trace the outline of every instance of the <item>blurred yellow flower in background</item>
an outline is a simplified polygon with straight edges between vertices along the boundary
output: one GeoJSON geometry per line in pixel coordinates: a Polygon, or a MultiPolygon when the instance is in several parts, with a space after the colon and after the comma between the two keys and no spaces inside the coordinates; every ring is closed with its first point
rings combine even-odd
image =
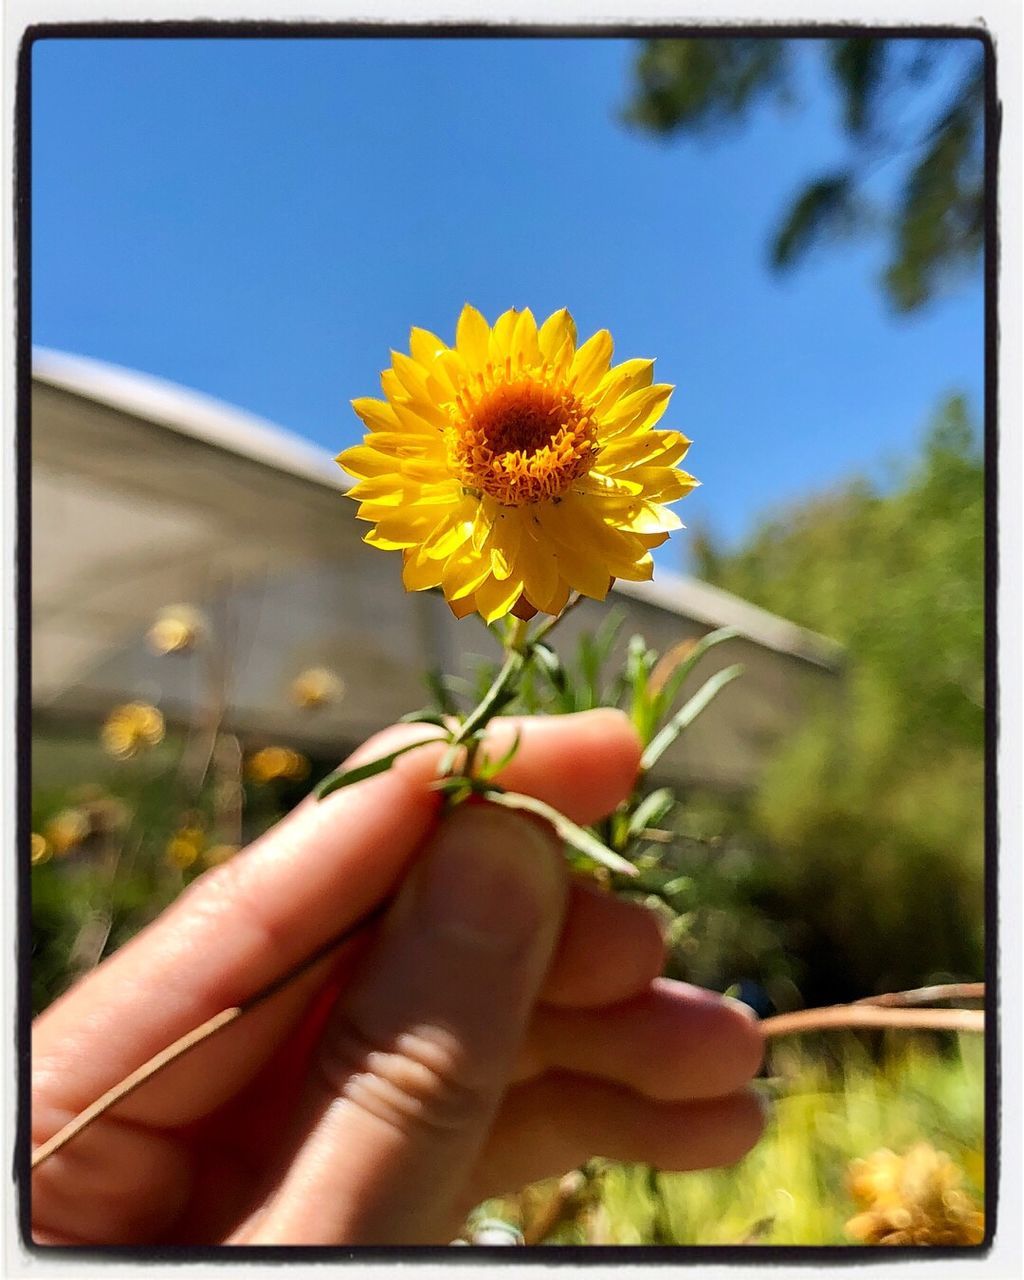
{"type": "Polygon", "coordinates": [[[403,581],[408,591],[440,587],[457,617],[476,611],[488,622],[509,614],[560,613],[572,591],[603,600],[614,577],[644,581],[653,575],[651,551],[682,523],[666,506],[689,493],[698,481],[676,468],[691,443],[681,433],[656,428],[674,388],[653,382],[653,360],[633,359],[611,367],[612,337],[603,329],[577,348],[575,323],[564,308],[538,327],[530,310],[507,310],[492,327],[468,304],[459,319],[453,348],[423,329],[412,329],[409,356],[393,351],[391,367],[380,376],[385,399],[356,399],[352,405],[370,432],[362,444],[339,454],[338,463],[358,480],[349,492],[360,504],[357,517],[374,523],[366,542],[404,553],[403,581]]]}
{"type": "Polygon", "coordinates": [[[301,708],[310,710],[322,707],[338,700],[344,691],[343,681],[330,669],[323,667],[314,667],[304,671],[297,676],[290,686],[290,695],[293,702],[301,708]]]}
{"type": "Polygon", "coordinates": [[[81,808],[66,808],[58,813],[45,824],[43,834],[56,857],[63,857],[82,844],[91,832],[91,826],[87,815],[81,808]]]}
{"type": "Polygon", "coordinates": [[[268,746],[253,753],[246,762],[246,774],[251,781],[261,784],[276,780],[301,780],[308,775],[310,767],[308,759],[301,754],[289,748],[278,746],[268,746]]]}
{"type": "Polygon", "coordinates": [[[44,836],[36,832],[31,832],[31,862],[33,866],[41,864],[49,860],[52,856],[52,848],[44,836]]]}
{"type": "Polygon", "coordinates": [[[203,861],[208,866],[215,866],[226,862],[238,852],[239,846],[232,844],[221,843],[212,846],[203,853],[203,861]]]}
{"type": "Polygon", "coordinates": [[[141,751],[159,744],[163,739],[165,732],[164,718],[158,708],[146,703],[129,703],[115,707],[110,713],[101,730],[101,742],[106,752],[119,759],[129,759],[141,751]]]}
{"type": "Polygon", "coordinates": [[[963,1173],[948,1155],[922,1141],[902,1157],[885,1148],[864,1159],[852,1161],[849,1170],[849,1186],[852,1197],[865,1210],[846,1223],[846,1231],[854,1240],[871,1245],[977,1245],[984,1238],[984,1215],[978,1203],[962,1188],[963,1173]]]}
{"type": "Polygon", "coordinates": [[[206,622],[204,615],[192,605],[180,604],[162,608],[147,634],[147,641],[151,649],[159,655],[189,651],[195,647],[205,634],[206,622]]]}
{"type": "Polygon", "coordinates": [[[192,826],[179,829],[168,842],[165,852],[167,860],[170,864],[180,870],[186,870],[196,862],[206,845],[206,834],[201,828],[192,826]]]}

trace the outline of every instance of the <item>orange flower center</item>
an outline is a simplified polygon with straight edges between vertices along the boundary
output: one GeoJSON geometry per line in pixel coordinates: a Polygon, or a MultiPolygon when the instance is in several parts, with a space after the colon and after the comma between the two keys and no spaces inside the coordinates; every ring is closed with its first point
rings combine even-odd
{"type": "Polygon", "coordinates": [[[474,391],[464,386],[451,409],[452,423],[445,433],[450,467],[466,488],[487,494],[506,506],[517,506],[558,497],[589,468],[595,455],[596,427],[589,410],[569,391],[528,377],[488,384],[479,376],[480,388],[474,391]]]}

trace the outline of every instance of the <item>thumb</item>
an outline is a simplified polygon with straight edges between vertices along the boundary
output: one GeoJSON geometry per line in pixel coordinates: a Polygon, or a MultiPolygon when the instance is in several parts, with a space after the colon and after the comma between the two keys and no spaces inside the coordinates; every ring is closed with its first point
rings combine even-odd
{"type": "Polygon", "coordinates": [[[331,1014],[320,1048],[316,1077],[322,1096],[317,1119],[256,1233],[265,1242],[390,1244],[446,1243],[468,1210],[467,1185],[511,1076],[517,1054],[560,933],[566,894],[566,875],[554,836],[530,820],[487,805],[460,806],[445,820],[404,885],[364,966],[331,1014]]]}

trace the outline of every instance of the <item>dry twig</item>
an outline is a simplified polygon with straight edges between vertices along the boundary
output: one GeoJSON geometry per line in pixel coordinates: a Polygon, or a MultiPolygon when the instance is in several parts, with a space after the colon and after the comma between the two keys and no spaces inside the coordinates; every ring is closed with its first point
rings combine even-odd
{"type": "Polygon", "coordinates": [[[975,1009],[941,1009],[881,1007],[877,1005],[849,1004],[800,1011],[778,1015],[763,1020],[761,1024],[764,1035],[770,1037],[824,1030],[847,1029],[902,1029],[980,1032],[984,1031],[984,1011],[975,1009]]]}

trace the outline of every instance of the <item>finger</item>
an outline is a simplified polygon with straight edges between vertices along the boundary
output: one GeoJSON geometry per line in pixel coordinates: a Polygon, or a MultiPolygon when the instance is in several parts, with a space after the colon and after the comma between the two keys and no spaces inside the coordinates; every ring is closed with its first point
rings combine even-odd
{"type": "Polygon", "coordinates": [[[740,1004],[681,982],[658,978],[640,995],[607,1008],[566,1010],[538,1007],[530,1028],[530,1060],[543,1070],[556,1069],[595,1076],[622,1085],[661,1102],[719,1097],[735,1092],[754,1077],[763,1057],[763,1038],[757,1020],[740,1004]]]}
{"type": "Polygon", "coordinates": [[[126,1125],[106,1124],[86,1129],[76,1140],[32,1173],[31,1206],[33,1240],[41,1244],[142,1244],[169,1227],[187,1203],[191,1190],[191,1160],[179,1140],[126,1125]]]}
{"type": "MultiPolygon", "coordinates": [[[[240,1003],[362,915],[390,893],[437,818],[438,796],[428,788],[436,772],[440,748],[428,747],[400,758],[392,769],[318,802],[309,800],[232,862],[200,878],[169,911],[44,1014],[33,1031],[34,1089],[56,1109],[74,1113],[184,1033],[225,1008],[240,1003]]],[[[576,715],[497,722],[491,736],[497,753],[520,731],[521,748],[502,776],[503,783],[546,800],[579,821],[592,821],[622,800],[633,785],[639,749],[635,734],[621,713],[605,710],[576,715]]],[[[226,1033],[227,1047],[215,1060],[209,1057],[214,1041],[197,1049],[119,1105],[119,1113],[141,1123],[180,1124],[208,1111],[246,1082],[301,1013],[309,993],[288,992],[276,999],[276,1012],[249,1015],[226,1033]]],[[[423,733],[423,725],[390,729],[360,749],[355,758],[365,760],[423,733]]]]}
{"type": "Polygon", "coordinates": [[[543,1001],[558,1006],[588,1006],[610,1004],[640,993],[663,971],[665,956],[665,946],[660,924],[655,914],[642,905],[619,898],[579,878],[574,878],[571,884],[569,905],[555,958],[543,990],[543,1001]]]}
{"type": "MultiPolygon", "coordinates": [[[[569,715],[498,718],[489,724],[484,748],[491,759],[500,759],[519,736],[518,750],[496,779],[509,790],[521,790],[551,805],[579,824],[591,823],[608,814],[628,794],[636,780],[641,748],[636,732],[625,713],[609,707],[569,715]]],[[[444,748],[428,748],[400,757],[393,768],[407,774],[412,785],[426,787],[435,777],[444,748]]],[[[370,760],[385,752],[417,738],[423,725],[398,725],[387,728],[352,757],[356,761],[370,760]]]]}
{"type": "Polygon", "coordinates": [[[446,820],[390,913],[379,943],[360,976],[340,999],[326,1031],[306,1106],[313,1122],[275,1197],[256,1224],[248,1243],[422,1244],[448,1240],[466,1184],[486,1140],[559,933],[566,889],[564,864],[552,833],[516,815],[478,804],[457,810],[446,820]]]}
{"type": "Polygon", "coordinates": [[[690,1102],[660,1103],[610,1083],[568,1073],[553,1073],[509,1091],[471,1185],[467,1209],[484,1198],[512,1192],[529,1183],[566,1172],[593,1157],[649,1164],[663,1171],[685,1171],[732,1165],[750,1150],[761,1135],[765,1116],[758,1098],[750,1090],[720,1098],[690,1102]]]}
{"type": "MultiPolygon", "coordinates": [[[[658,922],[646,908],[616,898],[578,878],[571,879],[565,920],[557,951],[541,993],[544,1000],[555,998],[562,1004],[612,1002],[636,995],[650,984],[661,968],[663,949],[658,922]]],[[[221,1152],[229,1146],[239,1164],[247,1169],[257,1168],[272,1145],[273,1133],[280,1130],[297,1092],[292,1083],[305,1073],[313,1044],[323,1026],[323,1018],[304,1016],[300,1025],[288,1033],[287,1043],[278,1047],[274,1059],[255,1081],[218,1112],[214,1129],[203,1129],[204,1164],[210,1164],[206,1151],[213,1145],[221,1152]]],[[[216,1216],[219,1223],[231,1219],[232,1205],[225,1202],[223,1171],[209,1173],[211,1180],[220,1182],[216,1216]]],[[[555,1063],[533,1056],[522,1076],[538,1075],[555,1063]]],[[[198,1193],[193,1199],[190,1218],[200,1209],[198,1193]]],[[[345,981],[336,974],[332,985],[340,990],[345,981]]]]}

